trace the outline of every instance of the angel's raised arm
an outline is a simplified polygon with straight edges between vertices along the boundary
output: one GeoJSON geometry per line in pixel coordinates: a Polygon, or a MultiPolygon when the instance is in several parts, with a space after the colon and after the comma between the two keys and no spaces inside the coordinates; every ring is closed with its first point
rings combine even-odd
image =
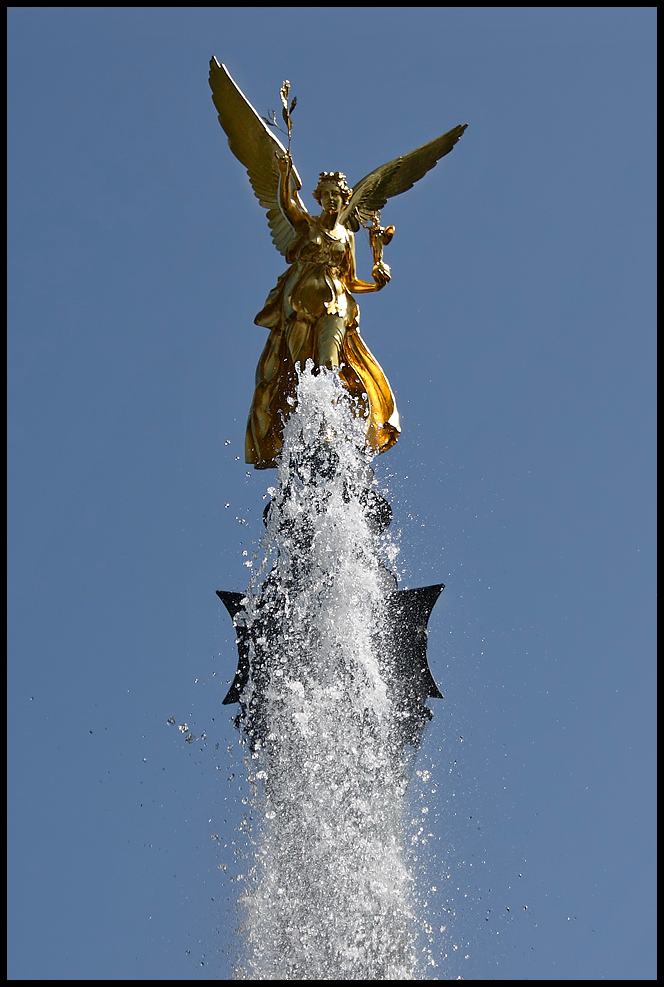
{"type": "Polygon", "coordinates": [[[277,164],[280,172],[279,197],[279,202],[282,212],[296,231],[300,231],[306,225],[308,213],[303,206],[298,192],[301,185],[293,166],[290,153],[286,152],[286,156],[277,158],[277,164]]]}
{"type": "Polygon", "coordinates": [[[286,149],[249,102],[231,77],[224,65],[211,58],[209,81],[212,92],[212,98],[219,115],[219,121],[228,139],[230,149],[246,168],[253,190],[261,205],[266,210],[273,241],[278,249],[284,256],[297,235],[293,222],[285,211],[291,206],[304,216],[307,212],[298,194],[301,182],[286,149]],[[284,187],[282,191],[282,173],[280,162],[289,161],[283,181],[284,187]]]}

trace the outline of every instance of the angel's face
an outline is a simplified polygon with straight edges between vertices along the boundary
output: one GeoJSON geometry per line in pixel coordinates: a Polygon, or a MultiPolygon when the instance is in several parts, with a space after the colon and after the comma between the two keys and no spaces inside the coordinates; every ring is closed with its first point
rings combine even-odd
{"type": "Polygon", "coordinates": [[[321,204],[323,212],[339,214],[343,206],[343,195],[337,186],[333,184],[323,186],[320,192],[321,204]]]}

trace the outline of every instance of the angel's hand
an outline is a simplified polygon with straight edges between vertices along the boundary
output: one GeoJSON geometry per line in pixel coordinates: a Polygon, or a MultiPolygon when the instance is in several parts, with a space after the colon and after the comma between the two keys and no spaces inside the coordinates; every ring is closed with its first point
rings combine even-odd
{"type": "Polygon", "coordinates": [[[374,264],[372,271],[372,276],[378,290],[382,289],[391,279],[391,272],[390,267],[382,262],[374,264]]]}
{"type": "Polygon", "coordinates": [[[276,154],[277,162],[280,171],[283,175],[287,175],[292,168],[292,160],[290,152],[286,151],[285,155],[276,154]]]}

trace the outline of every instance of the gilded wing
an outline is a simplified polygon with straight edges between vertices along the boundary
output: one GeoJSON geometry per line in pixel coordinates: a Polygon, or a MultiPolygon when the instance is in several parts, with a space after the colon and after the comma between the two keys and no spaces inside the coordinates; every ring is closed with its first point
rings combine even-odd
{"type": "MultiPolygon", "coordinates": [[[[275,157],[286,157],[287,151],[246,98],[223,65],[213,57],[210,62],[209,84],[212,90],[212,99],[219,115],[219,121],[227,136],[230,149],[247,170],[252,188],[262,207],[266,209],[273,242],[279,251],[285,255],[288,247],[296,236],[295,231],[282,212],[279,202],[280,173],[275,157]]],[[[296,190],[302,187],[299,176],[293,166],[291,174],[292,192],[303,212],[307,211],[296,190]]]]}
{"type": "Polygon", "coordinates": [[[409,189],[431,169],[435,166],[440,158],[449,153],[465,131],[467,124],[457,126],[445,134],[418,148],[376,169],[366,176],[354,186],[352,195],[338,220],[356,232],[360,225],[371,220],[376,212],[384,207],[388,199],[409,189]]]}

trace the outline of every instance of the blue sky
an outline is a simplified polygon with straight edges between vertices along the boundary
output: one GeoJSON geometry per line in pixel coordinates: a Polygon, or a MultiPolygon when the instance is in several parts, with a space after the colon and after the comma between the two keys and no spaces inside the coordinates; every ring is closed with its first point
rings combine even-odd
{"type": "MultiPolygon", "coordinates": [[[[434,926],[452,906],[451,932],[437,937],[442,979],[654,979],[655,415],[654,190],[655,166],[655,8],[13,7],[9,9],[9,979],[229,979],[233,954],[234,853],[245,804],[234,731],[221,699],[234,668],[233,635],[213,591],[244,589],[270,477],[243,464],[244,427],[264,331],[252,323],[283,266],[242,167],[230,153],[210,99],[207,61],[216,54],[260,112],[275,108],[283,78],[297,97],[292,148],[308,204],[319,171],[341,169],[352,183],[378,165],[462,123],[470,126],[454,152],[382,214],[398,231],[385,253],[394,278],[385,290],[362,300],[362,332],[390,378],[402,416],[403,436],[379,462],[400,531],[402,585],[448,584],[431,621],[430,661],[444,692],[417,762],[439,782],[431,807],[435,834],[421,880],[439,888],[428,904],[434,926]],[[186,745],[179,723],[198,738],[186,745]]],[[[358,242],[360,273],[369,274],[369,247],[358,242]]]]}

